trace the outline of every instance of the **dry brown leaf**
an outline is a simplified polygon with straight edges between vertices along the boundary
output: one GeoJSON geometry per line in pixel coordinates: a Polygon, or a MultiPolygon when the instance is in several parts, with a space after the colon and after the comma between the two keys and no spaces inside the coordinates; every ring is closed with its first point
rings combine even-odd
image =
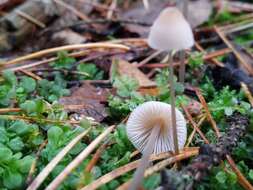
{"type": "Polygon", "coordinates": [[[82,86],[79,88],[75,88],[71,89],[72,93],[71,96],[60,98],[59,102],[64,105],[66,111],[80,114],[84,114],[85,116],[94,118],[97,121],[102,121],[107,115],[103,102],[106,102],[107,98],[109,94],[109,90],[107,90],[103,88],[97,88],[93,86],[86,82],[84,82],[82,86]]]}
{"type": "Polygon", "coordinates": [[[67,44],[77,44],[84,43],[86,40],[87,39],[83,36],[69,29],[65,29],[67,30],[63,30],[59,32],[54,33],[52,37],[53,40],[58,39],[60,39],[64,41],[66,45],[67,44]]]}
{"type": "Polygon", "coordinates": [[[114,65],[115,63],[115,68],[118,75],[122,76],[125,75],[131,78],[133,78],[137,80],[140,87],[152,87],[156,85],[155,82],[152,81],[142,72],[134,65],[124,60],[119,59],[115,59],[113,62],[114,65]]]}

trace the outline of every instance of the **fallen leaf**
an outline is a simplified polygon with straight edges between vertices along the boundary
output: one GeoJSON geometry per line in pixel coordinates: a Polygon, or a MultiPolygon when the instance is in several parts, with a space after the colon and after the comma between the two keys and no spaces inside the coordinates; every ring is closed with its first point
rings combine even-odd
{"type": "Polygon", "coordinates": [[[87,39],[83,36],[69,29],[65,29],[67,30],[63,30],[59,32],[54,33],[52,37],[53,40],[60,38],[61,39],[66,43],[64,44],[80,44],[85,42],[86,40],[87,39]]]}
{"type": "Polygon", "coordinates": [[[142,72],[134,65],[124,60],[120,59],[115,59],[113,62],[113,64],[115,68],[116,73],[121,76],[125,75],[131,78],[133,78],[137,80],[140,87],[149,87],[156,86],[156,83],[152,81],[142,72]]]}
{"type": "Polygon", "coordinates": [[[67,112],[72,112],[77,113],[81,115],[85,115],[87,117],[91,117],[95,119],[95,120],[99,122],[103,120],[107,115],[105,107],[103,103],[107,101],[107,97],[109,94],[109,90],[103,88],[95,87],[90,84],[86,82],[84,82],[81,87],[77,88],[76,87],[71,89],[72,93],[70,96],[61,98],[59,101],[64,107],[67,112]]]}

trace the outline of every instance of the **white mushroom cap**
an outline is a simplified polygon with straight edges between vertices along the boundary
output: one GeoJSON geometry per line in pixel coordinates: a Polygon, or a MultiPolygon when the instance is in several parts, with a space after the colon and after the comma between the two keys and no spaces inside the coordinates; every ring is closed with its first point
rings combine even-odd
{"type": "MultiPolygon", "coordinates": [[[[161,127],[160,132],[155,142],[155,147],[153,153],[157,154],[170,151],[174,151],[173,130],[171,124],[171,105],[166,103],[155,101],[151,101],[144,103],[133,110],[127,122],[127,126],[126,128],[128,137],[133,144],[139,151],[143,152],[146,144],[147,144],[153,127],[161,127]]],[[[186,141],[187,135],[186,122],[182,113],[176,108],[176,123],[179,149],[183,148],[186,141]]]]}
{"type": "Polygon", "coordinates": [[[184,17],[180,11],[175,7],[168,7],[162,11],[158,17],[154,22],[152,26],[149,34],[148,41],[149,46],[157,50],[164,51],[177,50],[175,51],[186,49],[192,47],[194,44],[194,40],[193,33],[189,24],[184,17]]]}

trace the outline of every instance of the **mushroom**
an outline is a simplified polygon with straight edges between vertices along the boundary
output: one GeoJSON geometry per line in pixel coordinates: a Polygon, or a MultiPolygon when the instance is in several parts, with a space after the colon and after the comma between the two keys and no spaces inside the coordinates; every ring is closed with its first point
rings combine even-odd
{"type": "Polygon", "coordinates": [[[175,7],[168,7],[163,10],[155,21],[151,28],[150,33],[148,39],[148,44],[153,48],[161,51],[165,51],[169,53],[169,66],[170,70],[169,79],[170,87],[171,109],[172,109],[171,114],[173,130],[174,145],[174,149],[176,154],[179,152],[178,147],[176,127],[175,98],[175,92],[173,78],[173,72],[174,74],[172,62],[173,58],[173,50],[177,51],[192,47],[194,45],[194,41],[193,34],[191,28],[189,24],[185,19],[181,12],[175,7]]]}
{"type": "MultiPolygon", "coordinates": [[[[136,108],[133,111],[130,115],[128,120],[126,129],[128,137],[133,144],[143,155],[139,166],[134,175],[133,180],[129,189],[132,190],[136,190],[139,186],[143,177],[144,172],[147,166],[148,166],[150,154],[153,153],[157,154],[170,151],[175,151],[174,147],[173,132],[173,128],[171,124],[171,115],[172,109],[171,105],[162,102],[154,101],[150,101],[140,105],[136,108]]],[[[186,123],[185,119],[183,115],[180,111],[176,109],[176,123],[178,143],[180,149],[183,148],[186,141],[187,134],[186,123]]]]}

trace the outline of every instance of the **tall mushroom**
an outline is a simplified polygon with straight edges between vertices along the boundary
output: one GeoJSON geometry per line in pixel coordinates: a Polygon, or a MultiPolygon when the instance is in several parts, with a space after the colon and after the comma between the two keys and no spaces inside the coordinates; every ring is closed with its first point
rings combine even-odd
{"type": "MultiPolygon", "coordinates": [[[[175,151],[174,147],[173,128],[171,124],[171,114],[172,110],[170,105],[166,103],[155,101],[149,101],[139,106],[131,113],[127,122],[127,134],[130,140],[133,144],[143,155],[139,166],[137,170],[134,175],[134,177],[129,189],[132,190],[136,190],[140,185],[145,170],[148,165],[149,161],[150,154],[153,153],[157,154],[170,151],[175,151]]],[[[182,149],[186,141],[187,134],[186,123],[183,115],[180,111],[176,109],[176,119],[177,137],[179,148],[182,149]]]]}
{"type": "Polygon", "coordinates": [[[155,21],[151,28],[150,33],[148,39],[148,45],[157,50],[168,52],[169,56],[169,66],[170,70],[169,77],[170,91],[171,105],[172,109],[171,114],[173,130],[174,144],[174,148],[176,155],[178,152],[178,147],[176,127],[175,99],[175,92],[173,78],[173,67],[172,63],[173,59],[173,51],[177,51],[189,48],[194,45],[194,41],[193,34],[191,28],[189,24],[185,19],[181,12],[175,7],[168,7],[163,10],[155,21]]]}

